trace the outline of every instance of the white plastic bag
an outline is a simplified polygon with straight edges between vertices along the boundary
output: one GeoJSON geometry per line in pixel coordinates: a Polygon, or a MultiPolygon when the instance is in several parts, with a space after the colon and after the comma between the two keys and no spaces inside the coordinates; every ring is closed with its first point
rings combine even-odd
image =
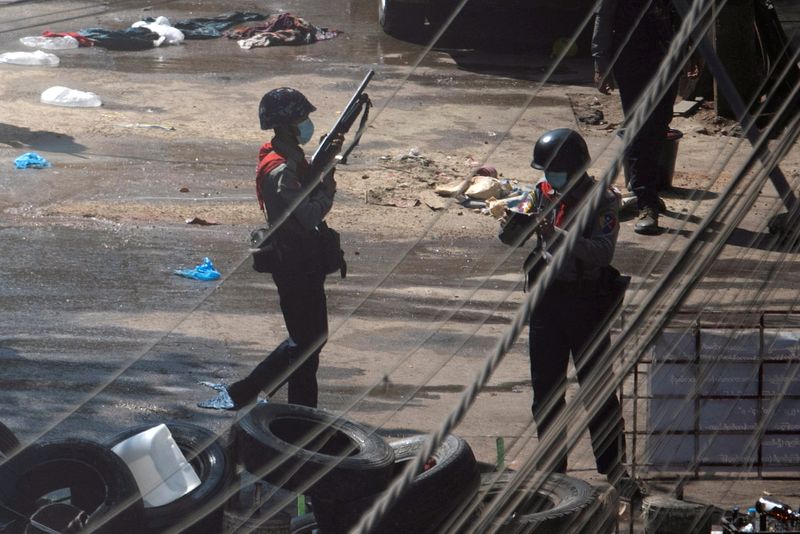
{"type": "Polygon", "coordinates": [[[48,104],[69,107],[97,107],[103,105],[100,99],[95,93],[76,90],[61,86],[54,86],[45,90],[41,95],[41,102],[48,104]]]}
{"type": "Polygon", "coordinates": [[[20,41],[23,45],[36,48],[53,50],[72,49],[79,47],[79,41],[71,36],[43,37],[45,36],[27,36],[20,38],[20,41]]]}
{"type": "Polygon", "coordinates": [[[184,39],[184,34],[178,29],[170,25],[170,21],[165,17],[159,15],[152,24],[144,21],[139,21],[131,25],[133,28],[142,27],[146,28],[153,32],[157,33],[161,37],[153,43],[156,47],[165,43],[169,45],[178,45],[182,43],[184,39]]]}
{"type": "Polygon", "coordinates": [[[9,52],[0,54],[0,63],[5,63],[30,66],[41,66],[54,67],[59,65],[59,58],[55,55],[38,50],[33,52],[9,52]]]}

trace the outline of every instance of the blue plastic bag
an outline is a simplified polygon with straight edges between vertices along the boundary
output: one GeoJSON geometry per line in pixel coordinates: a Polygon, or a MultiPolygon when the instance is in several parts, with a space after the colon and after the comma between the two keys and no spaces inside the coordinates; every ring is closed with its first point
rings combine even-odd
{"type": "Polygon", "coordinates": [[[27,152],[15,159],[15,166],[17,169],[34,168],[38,169],[51,167],[51,163],[35,152],[27,152]]]}
{"type": "Polygon", "coordinates": [[[215,268],[211,260],[206,256],[201,264],[192,269],[178,269],[174,271],[174,274],[193,279],[205,281],[211,281],[219,279],[221,275],[215,268]]]}

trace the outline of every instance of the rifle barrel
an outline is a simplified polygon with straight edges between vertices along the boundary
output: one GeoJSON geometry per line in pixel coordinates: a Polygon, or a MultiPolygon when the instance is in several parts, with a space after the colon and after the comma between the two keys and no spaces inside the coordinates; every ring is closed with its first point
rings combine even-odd
{"type": "Polygon", "coordinates": [[[334,132],[338,125],[346,115],[348,110],[356,104],[360,96],[364,91],[366,87],[375,73],[373,69],[370,69],[367,73],[357,89],[347,104],[339,118],[336,122],[333,127],[323,139],[311,157],[312,164],[316,161],[318,156],[325,145],[325,141],[330,133],[334,132]]]}

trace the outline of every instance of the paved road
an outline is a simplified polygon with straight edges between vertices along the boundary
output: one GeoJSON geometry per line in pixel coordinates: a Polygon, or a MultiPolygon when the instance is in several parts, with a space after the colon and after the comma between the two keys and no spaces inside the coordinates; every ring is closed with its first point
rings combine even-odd
{"type": "MultiPolygon", "coordinates": [[[[193,404],[208,394],[195,385],[201,379],[230,380],[246,372],[285,335],[272,283],[249,269],[243,243],[253,219],[209,227],[107,214],[133,205],[179,211],[214,204],[252,211],[251,163],[259,135],[229,119],[252,113],[254,98],[265,87],[305,81],[317,101],[334,108],[368,64],[379,70],[375,101],[390,101],[351,168],[354,176],[374,170],[381,154],[421,146],[424,152],[484,156],[509,173],[526,173],[530,142],[544,129],[574,122],[568,94],[591,93],[586,59],[574,59],[554,74],[558,84],[543,87],[532,110],[518,118],[519,108],[538,86],[549,55],[443,50],[427,54],[404,86],[399,86],[422,51],[421,45],[394,40],[380,32],[372,0],[294,1],[271,6],[299,13],[314,23],[347,30],[347,35],[313,48],[286,48],[245,55],[228,42],[191,43],[179,48],[121,54],[82,49],[65,53],[59,69],[22,74],[18,67],[0,66],[4,113],[0,127],[0,160],[7,169],[23,149],[40,151],[57,164],[51,171],[0,173],[0,275],[0,418],[27,441],[44,434],[101,438],[133,424],[171,419],[194,421],[224,432],[233,416],[199,411],[193,404]],[[133,122],[154,123],[170,120],[192,133],[168,139],[169,133],[147,129],[109,130],[103,115],[94,130],[75,112],[75,131],[64,125],[64,114],[31,118],[41,86],[63,82],[93,81],[111,96],[101,112],[133,122]],[[204,256],[212,257],[225,278],[222,284],[207,284],[173,276],[171,269],[193,265],[204,256]],[[182,106],[157,101],[168,91],[182,106]],[[189,196],[175,193],[186,182],[193,184],[189,196]],[[489,152],[504,131],[502,150],[489,152]],[[232,125],[223,133],[212,128],[219,122],[232,125]],[[86,207],[76,212],[63,205],[86,207]]],[[[335,410],[349,408],[353,417],[396,435],[435,429],[505,331],[521,298],[519,268],[525,252],[505,250],[494,238],[494,222],[465,211],[446,219],[466,232],[433,231],[418,243],[407,231],[376,235],[366,225],[343,232],[345,250],[352,251],[350,277],[329,283],[332,332],[321,366],[322,406],[335,410]]],[[[668,231],[657,239],[634,235],[631,220],[623,222],[617,265],[634,276],[630,311],[671,267],[747,152],[739,147],[712,193],[692,201],[692,194],[705,186],[720,150],[734,148],[733,139],[694,134],[695,121],[675,119],[687,135],[682,142],[675,190],[665,195],[671,214],[663,219],[668,231]]],[[[753,240],[764,236],[763,221],[777,207],[774,192],[767,186],[698,290],[689,295],[688,307],[748,311],[755,305],[785,311],[795,307],[798,272],[795,258],[753,240]]],[[[483,461],[493,461],[496,437],[508,440],[509,462],[519,462],[531,449],[529,370],[523,334],[459,428],[483,461]]],[[[12,4],[1,6],[0,44],[4,50],[19,49],[17,38],[47,29],[71,29],[136,20],[146,4],[132,1],[100,6],[94,3],[12,4]]],[[[217,15],[188,1],[161,3],[170,17],[217,15]]],[[[363,203],[353,176],[340,186],[340,208],[355,210],[363,203]]],[[[587,477],[594,471],[585,440],[572,464],[576,474],[587,477]]],[[[613,135],[599,130],[586,133],[594,153],[614,144],[613,135]]],[[[260,4],[243,2],[235,8],[261,10],[260,4]]],[[[789,170],[798,163],[796,150],[789,156],[789,170]]]]}

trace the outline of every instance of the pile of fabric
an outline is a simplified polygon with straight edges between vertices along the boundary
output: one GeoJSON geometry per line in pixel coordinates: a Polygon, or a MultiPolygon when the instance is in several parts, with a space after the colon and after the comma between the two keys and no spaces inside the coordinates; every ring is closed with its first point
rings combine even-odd
{"type": "Polygon", "coordinates": [[[241,48],[246,49],[278,45],[312,44],[317,41],[333,38],[342,33],[337,30],[331,30],[314,26],[303,19],[289,13],[282,13],[270,17],[262,23],[250,25],[241,25],[224,33],[228,38],[235,39],[241,48]]]}
{"type": "Polygon", "coordinates": [[[58,32],[46,31],[41,34],[45,37],[62,37],[67,36],[75,38],[82,47],[97,46],[112,50],[136,51],[167,45],[179,45],[185,40],[213,39],[225,36],[237,40],[240,47],[244,49],[266,46],[308,44],[336,37],[341,31],[317,27],[298,17],[289,13],[282,13],[270,16],[253,12],[232,12],[209,18],[196,18],[180,20],[173,25],[166,17],[160,16],[156,18],[148,17],[124,29],[88,28],[73,32],[58,32]]]}

